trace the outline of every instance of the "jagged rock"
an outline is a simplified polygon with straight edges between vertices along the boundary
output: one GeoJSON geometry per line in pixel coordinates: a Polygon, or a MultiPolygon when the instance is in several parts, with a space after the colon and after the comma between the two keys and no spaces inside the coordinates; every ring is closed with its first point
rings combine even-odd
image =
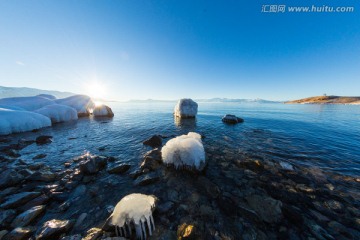
{"type": "Polygon", "coordinates": [[[125,173],[126,171],[130,169],[131,165],[130,164],[122,163],[124,164],[120,164],[116,166],[112,167],[107,170],[109,172],[107,173],[113,174],[118,173],[122,174],[120,173],[125,173]]]}
{"type": "Polygon", "coordinates": [[[4,227],[10,224],[12,221],[16,216],[16,211],[12,209],[7,209],[9,210],[0,210],[0,227],[4,227]]]}
{"type": "Polygon", "coordinates": [[[26,179],[32,181],[50,182],[54,181],[57,177],[58,176],[54,173],[48,170],[41,170],[34,173],[26,179]]]}
{"type": "Polygon", "coordinates": [[[162,139],[160,135],[153,135],[152,137],[148,139],[143,142],[144,145],[147,145],[153,148],[161,147],[162,145],[162,139]]]}
{"type": "Polygon", "coordinates": [[[245,121],[241,118],[234,116],[236,115],[226,114],[222,119],[222,120],[224,123],[235,124],[244,122],[245,121]]]}
{"type": "Polygon", "coordinates": [[[4,236],[4,240],[25,240],[29,238],[33,232],[34,230],[32,228],[28,227],[18,227],[14,229],[11,232],[4,236]]]}
{"type": "Polygon", "coordinates": [[[19,183],[23,180],[24,177],[18,173],[13,169],[8,169],[4,171],[0,174],[0,189],[3,188],[10,186],[13,186],[19,183]]]}
{"type": "Polygon", "coordinates": [[[0,208],[5,208],[3,209],[11,208],[15,208],[20,206],[21,205],[26,203],[32,199],[42,194],[39,192],[23,192],[17,194],[11,195],[5,198],[5,202],[0,205],[0,208]]]}
{"type": "Polygon", "coordinates": [[[180,225],[179,224],[177,231],[177,238],[178,240],[187,239],[196,239],[195,232],[195,226],[190,224],[184,223],[180,225]]]}
{"type": "Polygon", "coordinates": [[[71,227],[72,223],[68,220],[60,220],[54,219],[44,223],[42,227],[38,232],[36,235],[36,240],[55,239],[60,235],[63,233],[66,233],[71,227]]]}
{"type": "Polygon", "coordinates": [[[50,199],[47,195],[43,194],[42,195],[31,200],[24,205],[20,206],[19,209],[19,210],[24,211],[33,207],[41,205],[45,205],[49,200],[50,199]]]}
{"type": "Polygon", "coordinates": [[[275,223],[280,221],[282,217],[282,212],[281,208],[282,206],[282,202],[280,201],[267,196],[256,195],[253,195],[246,197],[246,199],[250,207],[256,211],[259,216],[264,222],[271,223],[275,223]]]}
{"type": "Polygon", "coordinates": [[[39,215],[45,211],[45,205],[39,205],[41,206],[36,206],[22,213],[15,218],[12,223],[11,226],[15,228],[16,227],[23,227],[28,225],[34,219],[39,215]]]}
{"type": "Polygon", "coordinates": [[[95,240],[99,238],[102,233],[102,229],[98,228],[92,228],[90,229],[86,232],[86,236],[81,240],[95,240]]]}
{"type": "Polygon", "coordinates": [[[44,135],[45,136],[40,136],[36,138],[36,143],[40,145],[47,144],[52,142],[52,138],[53,138],[52,136],[48,136],[44,135]]]}
{"type": "Polygon", "coordinates": [[[85,174],[94,174],[103,169],[107,164],[107,159],[106,157],[98,156],[88,156],[84,158],[86,159],[84,160],[83,160],[79,163],[80,171],[85,174]]]}
{"type": "Polygon", "coordinates": [[[151,184],[157,182],[160,178],[160,174],[156,173],[157,172],[153,172],[139,177],[134,181],[134,185],[141,186],[143,186],[151,184]]]}

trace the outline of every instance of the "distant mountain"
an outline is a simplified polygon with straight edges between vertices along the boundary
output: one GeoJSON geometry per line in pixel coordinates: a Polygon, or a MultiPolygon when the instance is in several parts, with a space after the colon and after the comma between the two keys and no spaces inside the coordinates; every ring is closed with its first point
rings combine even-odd
{"type": "Polygon", "coordinates": [[[237,99],[219,98],[212,98],[210,99],[198,99],[195,101],[200,102],[218,102],[222,103],[226,102],[239,103],[281,103],[281,101],[272,101],[256,98],[258,99],[237,99]]]}
{"type": "Polygon", "coordinates": [[[323,95],[325,96],[318,96],[301,99],[297,100],[290,101],[284,102],[287,104],[355,104],[360,105],[360,97],[355,97],[335,96],[327,96],[323,95]]]}
{"type": "Polygon", "coordinates": [[[63,98],[75,95],[74,93],[49,90],[44,90],[32,88],[22,87],[6,87],[0,86],[0,98],[16,97],[20,97],[35,96],[41,94],[46,94],[55,96],[57,98],[63,98]]]}
{"type": "MultiPolygon", "coordinates": [[[[235,103],[281,103],[284,101],[271,101],[260,99],[237,99],[219,98],[212,98],[210,99],[193,99],[197,102],[204,102],[217,103],[215,102],[222,103],[230,102],[235,103]]],[[[148,99],[146,100],[131,100],[127,102],[131,102],[140,103],[157,102],[175,102],[178,100],[162,100],[148,99]]]]}

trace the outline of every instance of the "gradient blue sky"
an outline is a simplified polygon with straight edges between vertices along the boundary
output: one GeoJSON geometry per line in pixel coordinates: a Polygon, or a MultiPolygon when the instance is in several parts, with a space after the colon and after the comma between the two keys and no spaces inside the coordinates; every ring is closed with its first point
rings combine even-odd
{"type": "Polygon", "coordinates": [[[360,95],[360,0],[289,0],[205,1],[165,0],[161,1],[99,0],[58,1],[2,0],[0,4],[0,85],[18,87],[22,86],[89,94],[89,85],[96,83],[104,86],[103,94],[105,98],[121,100],[132,99],[175,99],[183,97],[202,98],[222,97],[233,98],[260,98],[273,100],[293,99],[323,94],[350,95],[360,95]],[[261,13],[262,4],[282,4],[294,6],[355,6],[355,13],[261,13]]]}

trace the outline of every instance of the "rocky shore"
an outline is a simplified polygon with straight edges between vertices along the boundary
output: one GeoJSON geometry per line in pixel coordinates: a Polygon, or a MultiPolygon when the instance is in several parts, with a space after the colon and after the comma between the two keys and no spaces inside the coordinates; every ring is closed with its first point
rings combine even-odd
{"type": "Polygon", "coordinates": [[[104,224],[119,200],[126,195],[132,193],[142,193],[157,196],[158,202],[154,213],[155,231],[149,239],[322,239],[360,239],[360,178],[351,177],[324,172],[319,169],[302,167],[283,162],[277,162],[240,155],[238,152],[220,147],[205,147],[207,165],[202,172],[180,171],[163,165],[161,159],[161,135],[156,135],[149,145],[157,148],[148,151],[137,164],[131,165],[111,156],[94,156],[89,153],[67,161],[63,166],[54,168],[41,162],[41,156],[32,163],[28,163],[22,160],[19,151],[30,144],[36,144],[36,140],[23,140],[15,143],[8,139],[1,139],[3,146],[0,155],[0,240],[33,239],[93,239],[125,239],[115,236],[115,231],[104,224]]]}

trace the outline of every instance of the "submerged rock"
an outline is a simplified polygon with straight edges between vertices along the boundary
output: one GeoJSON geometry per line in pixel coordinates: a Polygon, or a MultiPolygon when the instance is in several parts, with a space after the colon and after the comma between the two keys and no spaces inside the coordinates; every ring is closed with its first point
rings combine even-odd
{"type": "Polygon", "coordinates": [[[60,220],[55,219],[45,222],[41,229],[38,232],[36,236],[36,240],[53,239],[57,239],[57,237],[63,233],[67,232],[71,227],[72,223],[68,220],[60,220]]]}
{"type": "Polygon", "coordinates": [[[119,173],[124,173],[130,169],[131,165],[126,163],[122,163],[124,164],[120,164],[116,166],[114,166],[112,167],[107,170],[108,172],[108,173],[112,174],[119,173]]]}
{"type": "Polygon", "coordinates": [[[0,174],[0,189],[3,188],[10,186],[13,186],[19,183],[23,180],[23,176],[18,173],[13,169],[8,169],[4,171],[0,174]]]}
{"type": "Polygon", "coordinates": [[[197,114],[198,108],[198,104],[194,101],[191,99],[180,99],[176,105],[174,109],[174,113],[175,117],[184,118],[195,118],[197,114]]]}
{"type": "Polygon", "coordinates": [[[280,221],[282,217],[282,211],[281,209],[282,205],[281,201],[279,201],[267,196],[256,195],[253,195],[246,197],[246,199],[250,207],[255,210],[260,217],[264,222],[271,223],[275,223],[280,221]]]}
{"type": "Polygon", "coordinates": [[[83,157],[84,159],[79,163],[80,171],[85,174],[94,174],[103,169],[104,169],[107,164],[107,160],[105,157],[97,156],[89,156],[91,155],[83,157]]]}
{"type": "Polygon", "coordinates": [[[162,139],[160,135],[153,135],[152,137],[148,139],[143,142],[144,145],[147,145],[153,148],[161,147],[162,145],[162,139]]]}
{"type": "Polygon", "coordinates": [[[40,136],[36,138],[36,143],[39,145],[47,144],[52,142],[52,138],[54,137],[50,136],[42,135],[44,136],[40,136]]]}
{"type": "Polygon", "coordinates": [[[160,174],[156,173],[157,172],[153,172],[139,177],[134,181],[134,185],[141,186],[143,186],[151,184],[157,182],[160,178],[160,174]]]}
{"type": "Polygon", "coordinates": [[[231,124],[241,123],[245,121],[241,118],[234,116],[236,115],[226,114],[222,119],[223,122],[231,124]]]}

